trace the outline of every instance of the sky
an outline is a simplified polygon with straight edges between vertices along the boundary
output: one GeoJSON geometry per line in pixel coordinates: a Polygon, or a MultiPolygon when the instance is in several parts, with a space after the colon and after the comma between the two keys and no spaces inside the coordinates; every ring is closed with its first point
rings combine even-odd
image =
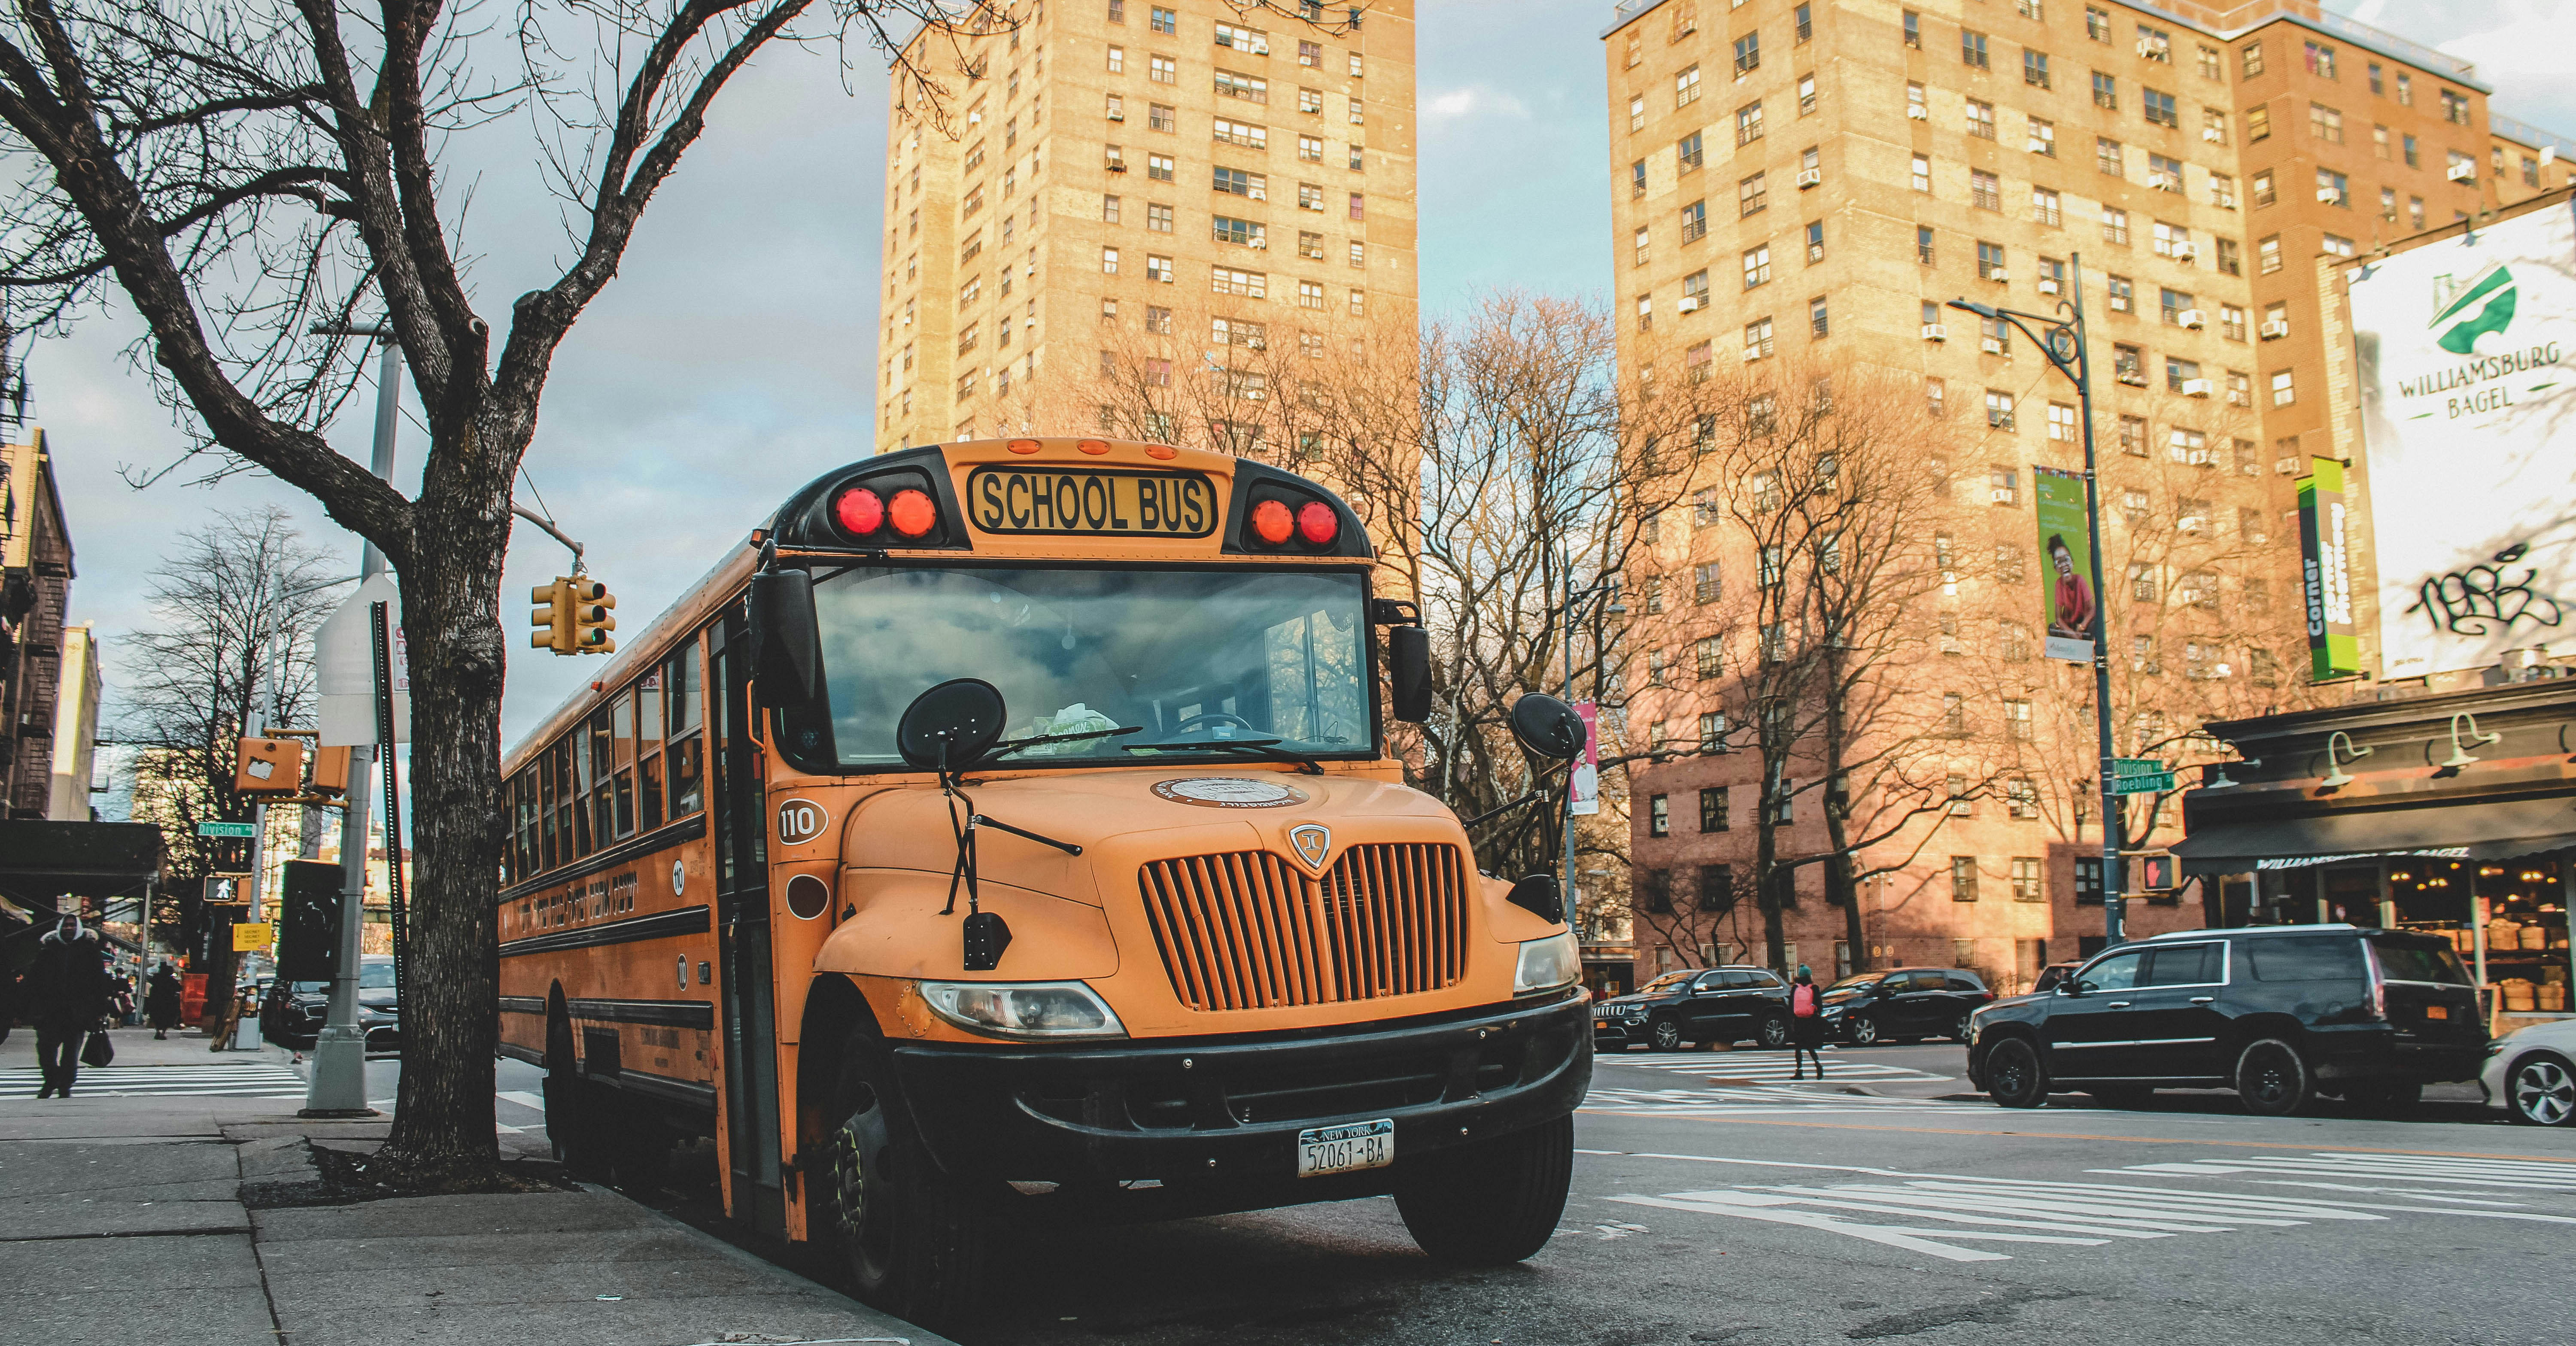
{"type": "MultiPolygon", "coordinates": [[[[519,501],[545,509],[586,546],[590,571],[610,584],[630,633],[671,601],[800,484],[870,451],[885,109],[882,57],[853,51],[847,75],[835,51],[772,47],[717,102],[705,134],[652,205],[616,279],[580,322],[555,363],[519,501]]],[[[1611,6],[1550,0],[1419,0],[1421,274],[1426,311],[1438,314],[1498,287],[1598,297],[1610,281],[1608,133],[1600,33],[1611,6]]],[[[71,619],[94,624],[109,649],[109,723],[114,715],[118,636],[153,620],[140,598],[172,535],[269,502],[287,508],[316,543],[355,555],[355,543],[297,491],[255,473],[193,488],[185,471],[139,491],[126,474],[169,463],[184,440],[125,352],[139,325],[113,308],[32,350],[30,421],[47,429],[78,555],[71,619]]],[[[2562,73],[2576,26],[2576,0],[2330,0],[2329,8],[2475,63],[2506,116],[2576,135],[2576,85],[2562,73]]],[[[466,238],[478,306],[500,325],[510,297],[551,280],[569,247],[529,162],[522,124],[492,128],[474,147],[475,202],[466,238]]],[[[514,621],[504,741],[530,729],[600,665],[527,649],[514,621]]],[[[525,525],[513,540],[501,608],[515,620],[521,594],[567,569],[564,549],[525,525]]],[[[331,437],[344,452],[366,461],[374,393],[363,390],[331,437]]],[[[424,440],[410,398],[395,480],[414,489],[424,440]]]]}

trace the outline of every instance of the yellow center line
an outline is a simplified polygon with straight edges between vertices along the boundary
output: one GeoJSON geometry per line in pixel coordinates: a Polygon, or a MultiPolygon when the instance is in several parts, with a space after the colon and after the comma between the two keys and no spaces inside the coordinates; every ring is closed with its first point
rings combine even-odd
{"type": "MultiPolygon", "coordinates": [[[[2437,1157],[2496,1159],[2576,1165],[2576,1157],[2415,1149],[2363,1145],[2222,1140],[2191,1137],[2149,1137],[2086,1133],[2047,1133],[1832,1123],[1728,1117],[1691,1117],[1695,1122],[1909,1133],[1978,1136],[2005,1136],[2049,1140],[2090,1140],[2163,1145],[2201,1145],[2437,1157]]],[[[1582,1113],[1634,1117],[1668,1117],[1669,1113],[1583,1108],[1582,1113]]]]}

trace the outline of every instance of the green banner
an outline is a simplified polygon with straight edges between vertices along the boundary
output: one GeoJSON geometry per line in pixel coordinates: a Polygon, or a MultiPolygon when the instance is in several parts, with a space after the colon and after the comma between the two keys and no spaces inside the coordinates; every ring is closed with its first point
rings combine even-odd
{"type": "Polygon", "coordinates": [[[2093,572],[2085,482],[2081,474],[2037,465],[2032,468],[2038,536],[2043,565],[2040,573],[2047,621],[2045,652],[2047,658],[2089,663],[2095,658],[2091,630],[2099,602],[2091,578],[2093,572]]]}
{"type": "Polygon", "coordinates": [[[2359,672],[2357,637],[2354,629],[2347,546],[2347,513],[2342,462],[2327,458],[2311,458],[2311,472],[2296,482],[2300,518],[2306,622],[2314,682],[2354,676],[2359,672]]]}

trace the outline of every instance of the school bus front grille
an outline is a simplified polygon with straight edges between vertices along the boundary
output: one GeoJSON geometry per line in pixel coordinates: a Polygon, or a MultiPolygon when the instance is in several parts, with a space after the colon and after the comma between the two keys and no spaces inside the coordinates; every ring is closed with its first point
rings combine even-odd
{"type": "Polygon", "coordinates": [[[1258,850],[1151,861],[1140,870],[1140,889],[1167,974],[1181,1002],[1193,1010],[1218,1011],[1318,1005],[1421,993],[1453,986],[1465,975],[1467,871],[1458,848],[1439,844],[1398,843],[1353,846],[1317,881],[1282,857],[1258,850]]]}

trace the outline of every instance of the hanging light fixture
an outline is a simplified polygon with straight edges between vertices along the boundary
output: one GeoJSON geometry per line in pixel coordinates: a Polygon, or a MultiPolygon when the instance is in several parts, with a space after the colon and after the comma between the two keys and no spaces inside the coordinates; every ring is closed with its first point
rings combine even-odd
{"type": "Polygon", "coordinates": [[[2328,745],[2329,771],[2320,783],[2322,788],[2335,789],[2351,783],[2355,778],[2342,770],[2342,763],[2356,760],[2371,755],[2376,749],[2366,746],[2356,747],[2347,732],[2337,731],[2330,736],[2328,745]],[[2344,755],[2339,763],[2336,755],[2336,743],[2342,744],[2344,755]]]}
{"type": "Polygon", "coordinates": [[[2467,743],[2483,746],[2500,740],[2500,732],[2479,732],[2473,715],[2468,712],[2460,712],[2451,717],[2449,730],[2452,746],[2451,756],[2436,765],[2446,770],[2458,770],[2481,760],[2465,751],[2460,724],[2466,720],[2469,730],[2467,743]]]}

